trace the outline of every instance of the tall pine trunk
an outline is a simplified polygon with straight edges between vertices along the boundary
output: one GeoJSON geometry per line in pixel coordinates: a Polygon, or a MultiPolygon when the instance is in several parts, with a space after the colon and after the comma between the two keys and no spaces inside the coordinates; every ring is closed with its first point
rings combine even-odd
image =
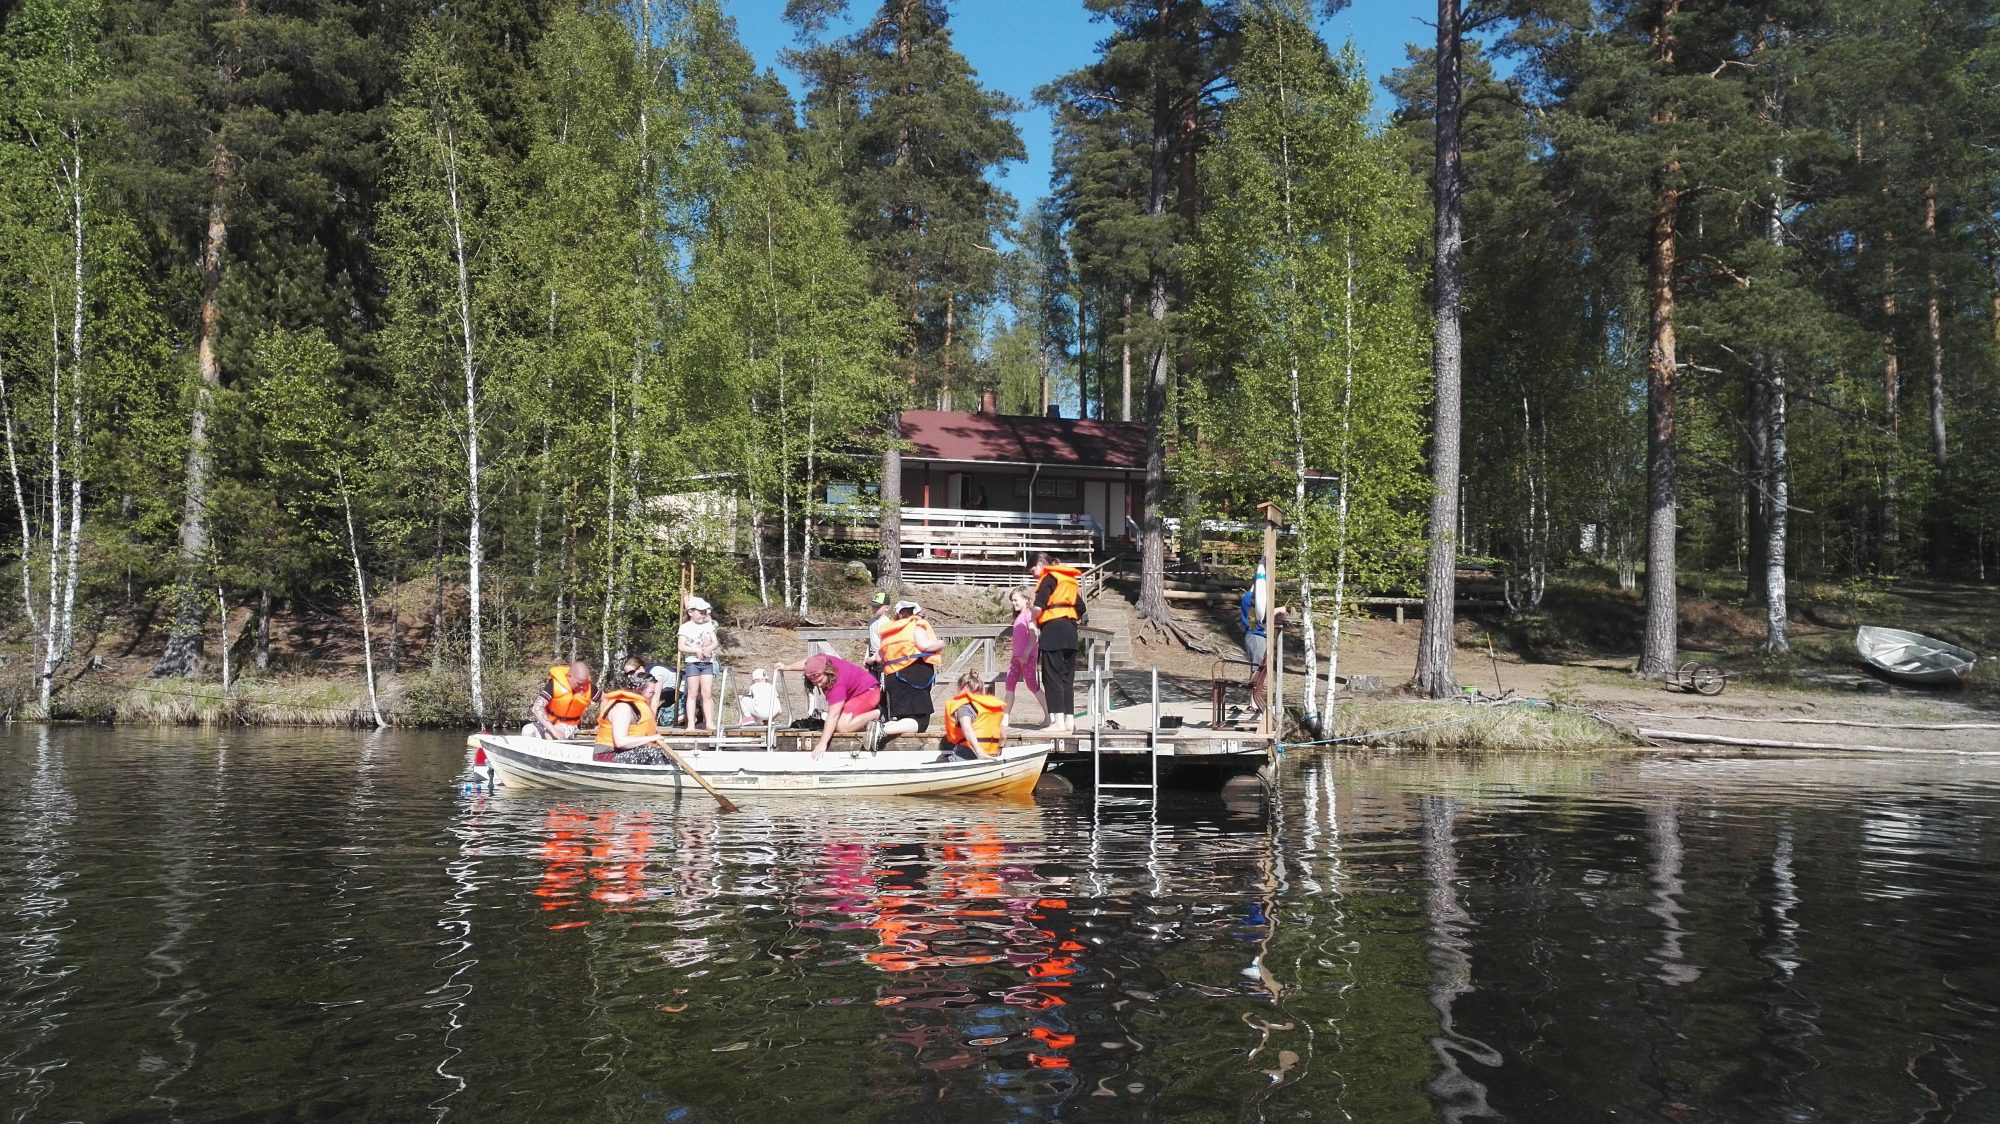
{"type": "MultiPolygon", "coordinates": [[[[1677,553],[1677,459],[1676,404],[1678,363],[1676,329],[1678,225],[1682,169],[1677,153],[1670,151],[1655,172],[1648,288],[1650,339],[1648,373],[1647,516],[1645,619],[1642,651],[1636,674],[1642,678],[1665,678],[1673,673],[1678,648],[1677,553]]],[[[1672,23],[1680,11],[1680,0],[1668,0],[1661,11],[1655,37],[1658,70],[1671,73],[1676,46],[1672,23]]],[[[1671,107],[1655,110],[1654,126],[1672,126],[1677,118],[1671,107]]]]}
{"type": "Polygon", "coordinates": [[[1648,292],[1651,336],[1648,372],[1647,521],[1645,619],[1642,654],[1636,673],[1641,678],[1664,678],[1673,673],[1677,652],[1677,460],[1676,405],[1678,360],[1675,328],[1678,212],[1681,195],[1675,182],[1681,169],[1672,158],[1659,171],[1654,196],[1648,292]]]}
{"type": "Polygon", "coordinates": [[[152,677],[193,677],[201,663],[207,598],[202,573],[211,546],[206,518],[212,456],[207,433],[208,416],[221,381],[217,343],[221,325],[219,296],[224,273],[229,217],[229,196],[234,184],[236,160],[219,136],[210,170],[210,199],[200,261],[202,283],[197,328],[197,373],[184,473],[184,502],[178,541],[178,580],[174,591],[175,607],[165,649],[152,670],[152,677]]]}
{"type": "MultiPolygon", "coordinates": [[[[1900,359],[1894,328],[1898,307],[1895,291],[1895,270],[1892,262],[1883,265],[1883,292],[1881,307],[1884,322],[1882,382],[1887,440],[1883,484],[1881,551],[1880,563],[1885,571],[1893,573],[1900,569],[1902,561],[1900,526],[1901,522],[1900,359]]],[[[1891,239],[1885,235],[1883,239],[1885,250],[1891,245],[1891,239]]]]}
{"type": "MultiPolygon", "coordinates": [[[[1167,264],[1157,252],[1149,256],[1146,312],[1153,332],[1146,374],[1145,401],[1146,450],[1143,481],[1143,505],[1140,551],[1140,593],[1137,609],[1141,617],[1157,625],[1171,627],[1172,619],[1165,595],[1164,505],[1167,497],[1164,455],[1164,427],[1169,384],[1169,342],[1165,325],[1169,307],[1167,264]]],[[[1162,67],[1155,76],[1147,212],[1157,223],[1167,214],[1170,177],[1169,159],[1175,121],[1168,83],[1169,76],[1162,67]]],[[[1158,9],[1159,36],[1163,44],[1170,35],[1171,3],[1162,2],[1158,9]]]]}
{"type": "Polygon", "coordinates": [[[1933,263],[1927,277],[1926,320],[1929,349],[1929,392],[1930,434],[1936,479],[1932,498],[1931,569],[1933,576],[1944,577],[1949,566],[1951,527],[1951,490],[1949,454],[1946,424],[1944,363],[1940,278],[1935,263],[1937,248],[1934,243],[1937,226],[1937,198],[1935,181],[1926,184],[1924,226],[1933,263]]]}
{"type": "Polygon", "coordinates": [[[1414,686],[1419,693],[1438,699],[1459,693],[1452,667],[1458,540],[1461,422],[1461,309],[1463,289],[1460,124],[1461,79],[1460,0],[1438,0],[1435,90],[1436,103],[1434,209],[1434,409],[1432,463],[1433,494],[1429,512],[1424,606],[1414,686]]]}

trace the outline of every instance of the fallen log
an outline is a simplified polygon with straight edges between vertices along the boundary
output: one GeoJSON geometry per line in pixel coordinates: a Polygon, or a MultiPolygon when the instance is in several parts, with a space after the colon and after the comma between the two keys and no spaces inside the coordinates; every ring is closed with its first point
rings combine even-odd
{"type": "Polygon", "coordinates": [[[1878,729],[1922,731],[1983,730],[2000,730],[2000,723],[1955,723],[1933,724],[1868,722],[1851,720],[1804,718],[1766,718],[1742,715],[1664,713],[1660,712],[1637,712],[1646,717],[1700,721],[1723,721],[1777,724],[1803,724],[1878,729]]]}
{"type": "Polygon", "coordinates": [[[2000,751],[1964,750],[1837,743],[1809,742],[1731,737],[1707,733],[1640,728],[1635,731],[1639,737],[1673,741],[1753,748],[1842,751],[1853,752],[1966,756],[2000,756],[2000,751]]]}

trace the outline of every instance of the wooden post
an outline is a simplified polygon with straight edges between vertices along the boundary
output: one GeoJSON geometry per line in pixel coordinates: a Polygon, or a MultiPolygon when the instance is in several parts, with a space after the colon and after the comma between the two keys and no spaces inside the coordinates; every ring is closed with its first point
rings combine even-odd
{"type": "Polygon", "coordinates": [[[1259,733],[1269,735],[1277,728],[1274,658],[1279,638],[1273,625],[1278,605],[1278,582],[1276,562],[1277,540],[1282,512],[1277,504],[1268,501],[1258,506],[1265,519],[1263,542],[1263,569],[1267,579],[1267,594],[1262,622],[1267,640],[1264,661],[1264,698],[1261,702],[1259,733]]]}

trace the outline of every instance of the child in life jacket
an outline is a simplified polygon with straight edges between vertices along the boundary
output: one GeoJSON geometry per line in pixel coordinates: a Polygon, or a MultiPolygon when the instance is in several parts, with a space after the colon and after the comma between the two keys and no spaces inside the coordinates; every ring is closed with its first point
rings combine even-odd
{"type": "Polygon", "coordinates": [[[1004,701],[988,692],[987,686],[977,672],[968,671],[957,680],[958,691],[946,705],[945,751],[935,761],[972,760],[999,757],[1002,751],[1006,708],[1004,701]]]}

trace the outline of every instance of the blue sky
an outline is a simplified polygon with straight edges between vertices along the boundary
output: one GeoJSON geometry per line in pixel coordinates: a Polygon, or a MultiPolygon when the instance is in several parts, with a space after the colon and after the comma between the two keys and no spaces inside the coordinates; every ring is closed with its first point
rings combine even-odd
{"type": "MultiPolygon", "coordinates": [[[[1108,26],[1092,20],[1080,0],[953,0],[954,43],[986,85],[1008,94],[1027,107],[1016,116],[1028,154],[1026,162],[1006,167],[999,179],[1025,208],[1048,191],[1051,149],[1050,116],[1031,99],[1034,88],[1091,60],[1108,26]]],[[[1421,20],[1435,18],[1435,0],[1354,0],[1345,11],[1322,23],[1321,33],[1335,48],[1352,39],[1375,83],[1377,115],[1386,110],[1387,97],[1378,80],[1405,61],[1405,43],[1433,41],[1434,31],[1421,20]]],[[[735,18],[740,36],[761,67],[777,67],[780,50],[794,45],[792,28],[781,19],[786,0],[723,0],[725,9],[735,18]]],[[[851,0],[856,13],[871,14],[880,0],[851,0]]],[[[796,94],[800,88],[795,74],[779,69],[796,94]]]]}

